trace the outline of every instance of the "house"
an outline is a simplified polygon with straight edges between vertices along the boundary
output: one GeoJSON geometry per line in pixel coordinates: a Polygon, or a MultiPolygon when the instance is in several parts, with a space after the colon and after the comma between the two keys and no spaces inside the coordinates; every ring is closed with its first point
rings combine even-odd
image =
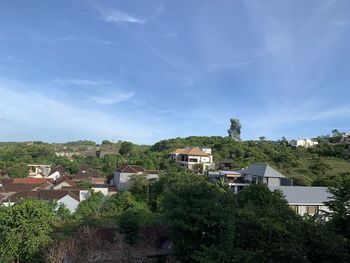
{"type": "Polygon", "coordinates": [[[5,200],[2,201],[5,206],[11,206],[20,201],[27,198],[31,198],[44,200],[49,201],[56,201],[58,205],[64,205],[71,212],[75,212],[80,202],[79,195],[77,191],[60,190],[43,190],[35,191],[25,190],[27,191],[22,191],[14,193],[5,200]]]}
{"type": "Polygon", "coordinates": [[[53,179],[55,181],[62,177],[63,176],[65,172],[65,168],[61,165],[60,165],[56,167],[55,167],[46,178],[53,179]]]}
{"type": "Polygon", "coordinates": [[[281,186],[286,185],[290,186],[293,184],[292,180],[287,178],[282,174],[267,164],[259,163],[255,164],[253,164],[247,168],[246,169],[242,169],[240,172],[246,181],[250,184],[254,184],[263,183],[269,186],[281,186]]]}
{"type": "Polygon", "coordinates": [[[297,147],[301,147],[310,148],[318,144],[318,142],[316,141],[314,141],[310,139],[294,139],[289,142],[289,145],[296,148],[297,147]]]}
{"type": "Polygon", "coordinates": [[[251,185],[251,181],[246,180],[244,176],[242,175],[240,171],[230,170],[226,170],[224,171],[212,172],[208,172],[208,175],[211,180],[214,181],[224,180],[234,191],[236,193],[242,189],[243,189],[243,187],[251,185]]]}
{"type": "Polygon", "coordinates": [[[49,176],[49,175],[51,171],[51,165],[35,164],[30,164],[29,166],[28,164],[29,172],[28,177],[41,178],[49,176]]]}
{"type": "Polygon", "coordinates": [[[328,192],[326,187],[318,187],[296,186],[269,186],[269,190],[273,191],[277,190],[282,192],[283,195],[287,201],[290,207],[298,214],[302,216],[306,214],[309,215],[314,215],[320,211],[324,211],[329,212],[328,207],[323,203],[330,200],[333,196],[328,192]]]}
{"type": "Polygon", "coordinates": [[[191,170],[195,170],[198,169],[198,165],[200,168],[201,166],[202,172],[207,171],[214,168],[213,157],[210,148],[201,147],[190,147],[182,149],[177,149],[169,154],[171,159],[175,161],[176,163],[185,167],[191,170]]]}
{"type": "Polygon", "coordinates": [[[67,176],[62,176],[62,177],[55,181],[54,184],[53,189],[55,189],[56,190],[61,189],[66,186],[76,186],[76,182],[71,178],[67,176]]]}
{"type": "Polygon", "coordinates": [[[110,185],[112,186],[116,186],[117,190],[127,190],[129,187],[129,180],[131,175],[136,174],[145,174],[147,179],[157,179],[159,171],[153,170],[147,170],[140,166],[136,165],[126,165],[117,169],[114,174],[112,179],[110,181],[110,185]]]}

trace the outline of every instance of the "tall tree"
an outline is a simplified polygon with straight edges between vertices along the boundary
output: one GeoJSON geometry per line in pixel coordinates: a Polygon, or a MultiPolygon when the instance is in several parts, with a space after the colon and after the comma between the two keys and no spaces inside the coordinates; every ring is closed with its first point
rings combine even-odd
{"type": "Polygon", "coordinates": [[[27,199],[11,207],[0,210],[0,238],[1,242],[0,249],[0,262],[6,262],[6,259],[28,262],[36,262],[40,261],[40,251],[46,247],[51,241],[50,235],[53,230],[54,217],[53,206],[46,202],[38,200],[27,199]]]}

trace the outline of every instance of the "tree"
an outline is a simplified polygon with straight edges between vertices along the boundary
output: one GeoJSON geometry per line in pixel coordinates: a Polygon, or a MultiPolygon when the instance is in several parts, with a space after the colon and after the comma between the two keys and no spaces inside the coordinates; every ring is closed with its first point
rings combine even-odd
{"type": "Polygon", "coordinates": [[[119,231],[120,233],[124,234],[124,241],[129,245],[134,245],[140,238],[140,234],[141,230],[149,221],[149,220],[152,216],[152,214],[148,209],[144,208],[129,208],[123,213],[119,219],[118,223],[119,231]]]}
{"type": "Polygon", "coordinates": [[[302,218],[294,213],[288,206],[287,201],[282,197],[282,193],[277,191],[271,192],[266,185],[252,185],[240,191],[237,195],[237,204],[238,208],[236,212],[236,244],[246,253],[252,257],[254,262],[305,262],[305,254],[303,250],[302,239],[302,218]]]}
{"type": "Polygon", "coordinates": [[[310,171],[315,175],[321,176],[326,174],[326,172],[332,169],[332,166],[328,164],[323,160],[325,159],[319,158],[314,158],[309,166],[310,171]]]}
{"type": "Polygon", "coordinates": [[[180,184],[170,188],[166,191],[163,204],[165,209],[165,215],[169,226],[170,238],[174,243],[173,249],[181,261],[186,262],[228,262],[233,257],[234,251],[234,205],[235,207],[234,195],[232,191],[225,191],[214,184],[205,181],[199,180],[186,184],[180,184]]]}
{"type": "Polygon", "coordinates": [[[331,212],[326,214],[331,218],[328,223],[331,228],[337,233],[345,237],[350,240],[350,180],[347,176],[338,186],[329,188],[329,192],[333,195],[333,199],[325,203],[328,207],[331,212]]]}
{"type": "Polygon", "coordinates": [[[29,262],[38,262],[40,258],[40,251],[46,247],[51,241],[50,235],[53,230],[54,215],[53,206],[46,202],[38,200],[28,199],[18,203],[12,207],[9,207],[0,211],[0,238],[1,242],[0,251],[0,261],[2,262],[6,260],[6,259],[29,262]]]}
{"type": "Polygon", "coordinates": [[[96,192],[91,192],[91,197],[81,202],[78,207],[75,213],[75,217],[78,219],[86,219],[93,218],[99,215],[100,210],[102,202],[104,198],[103,194],[100,192],[94,193],[96,192]]]}
{"type": "Polygon", "coordinates": [[[130,208],[138,208],[147,207],[145,206],[147,205],[142,202],[137,202],[135,198],[130,192],[126,191],[122,191],[108,198],[102,203],[100,211],[103,216],[112,217],[118,216],[124,212],[126,210],[130,208]]]}
{"type": "Polygon", "coordinates": [[[131,176],[130,174],[129,180],[130,192],[134,194],[139,196],[143,196],[147,193],[149,185],[149,182],[147,178],[146,174],[132,174],[131,176]]]}
{"type": "Polygon", "coordinates": [[[133,143],[125,141],[123,143],[122,141],[120,148],[119,153],[124,156],[129,156],[132,152],[134,147],[133,143]]]}

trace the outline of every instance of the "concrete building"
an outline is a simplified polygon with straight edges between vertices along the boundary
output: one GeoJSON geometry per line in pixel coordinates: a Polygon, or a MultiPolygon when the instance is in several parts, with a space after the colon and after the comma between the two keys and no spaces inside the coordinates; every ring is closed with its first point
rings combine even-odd
{"type": "Polygon", "coordinates": [[[37,164],[30,164],[28,165],[29,171],[28,177],[41,178],[49,176],[49,175],[51,171],[51,165],[37,164]]]}
{"type": "Polygon", "coordinates": [[[214,168],[215,166],[213,162],[213,158],[212,153],[210,148],[205,147],[199,148],[201,147],[188,147],[190,148],[178,149],[177,149],[169,154],[171,159],[173,159],[176,163],[185,167],[191,170],[195,170],[199,168],[198,167],[202,166],[202,172],[207,171],[214,168]]]}
{"type": "Polygon", "coordinates": [[[316,141],[314,141],[310,139],[294,139],[289,142],[290,146],[295,147],[295,148],[298,147],[302,147],[309,148],[313,147],[319,143],[316,141]]]}
{"type": "Polygon", "coordinates": [[[125,190],[129,189],[129,180],[131,175],[138,174],[145,174],[147,179],[157,179],[158,177],[159,171],[153,170],[147,170],[140,166],[136,165],[126,165],[117,169],[114,174],[112,179],[110,180],[110,184],[111,186],[115,186],[118,191],[121,190],[125,190]]]}
{"type": "Polygon", "coordinates": [[[269,186],[281,186],[285,185],[290,186],[293,184],[292,180],[287,178],[282,174],[267,164],[259,163],[255,164],[253,164],[247,168],[246,169],[242,169],[240,172],[246,181],[250,184],[256,184],[261,183],[265,184],[269,186]]]}
{"type": "Polygon", "coordinates": [[[309,215],[313,215],[319,212],[324,211],[329,212],[328,207],[323,203],[330,200],[334,197],[328,192],[326,187],[318,187],[296,186],[269,186],[269,189],[272,191],[278,190],[282,192],[283,195],[287,201],[290,207],[298,214],[302,216],[306,214],[309,215]]]}

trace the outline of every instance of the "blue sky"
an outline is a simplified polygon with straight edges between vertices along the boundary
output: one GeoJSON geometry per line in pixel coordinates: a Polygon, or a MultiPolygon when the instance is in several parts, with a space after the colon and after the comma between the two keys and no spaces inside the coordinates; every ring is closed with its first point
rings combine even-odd
{"type": "Polygon", "coordinates": [[[350,2],[346,0],[244,0],[122,1],[90,1],[76,0],[44,1],[5,0],[0,2],[0,141],[26,140],[63,141],[83,139],[102,140],[129,140],[139,143],[153,143],[161,139],[194,135],[226,135],[230,118],[240,118],[242,125],[242,139],[255,139],[262,135],[270,139],[289,138],[304,138],[328,133],[333,129],[350,130],[350,2]]]}

